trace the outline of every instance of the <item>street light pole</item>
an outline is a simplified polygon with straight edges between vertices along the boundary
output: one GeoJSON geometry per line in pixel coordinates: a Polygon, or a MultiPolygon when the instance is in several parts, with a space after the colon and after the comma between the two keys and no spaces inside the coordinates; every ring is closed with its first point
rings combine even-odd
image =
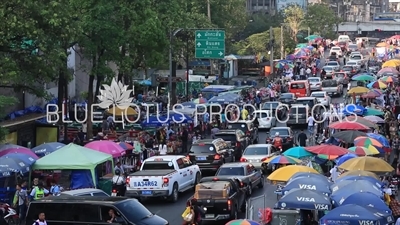
{"type": "Polygon", "coordinates": [[[283,24],[281,24],[280,33],[280,41],[281,53],[281,57],[279,58],[284,59],[284,48],[283,41],[284,43],[283,38],[283,29],[284,31],[283,27],[284,28],[283,24]]]}
{"type": "Polygon", "coordinates": [[[170,102],[171,102],[172,86],[172,82],[173,64],[173,40],[174,36],[182,30],[182,28],[177,28],[179,29],[173,30],[170,33],[169,54],[169,73],[170,73],[168,77],[168,89],[169,93],[168,104],[171,105],[170,102]]]}

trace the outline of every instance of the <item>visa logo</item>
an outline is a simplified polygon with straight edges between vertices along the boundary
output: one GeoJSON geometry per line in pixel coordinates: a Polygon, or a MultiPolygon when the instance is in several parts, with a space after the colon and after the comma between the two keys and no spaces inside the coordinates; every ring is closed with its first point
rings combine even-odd
{"type": "Polygon", "coordinates": [[[359,225],[374,225],[375,224],[374,221],[362,220],[357,221],[359,222],[359,225]]]}
{"type": "Polygon", "coordinates": [[[299,188],[301,189],[316,190],[316,186],[315,185],[311,185],[299,184],[299,188]]]}
{"type": "Polygon", "coordinates": [[[315,202],[315,199],[314,198],[302,197],[296,197],[297,199],[297,201],[304,202],[315,202]]]}
{"type": "Polygon", "coordinates": [[[329,210],[328,205],[322,204],[314,204],[315,208],[315,210],[329,210]]]}

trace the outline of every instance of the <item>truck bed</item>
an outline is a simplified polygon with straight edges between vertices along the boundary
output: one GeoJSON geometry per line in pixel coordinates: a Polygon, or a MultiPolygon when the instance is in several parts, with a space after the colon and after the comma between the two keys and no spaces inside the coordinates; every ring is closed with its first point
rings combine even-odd
{"type": "Polygon", "coordinates": [[[129,176],[133,177],[136,176],[165,176],[171,173],[175,172],[175,170],[143,170],[130,174],[129,176]]]}

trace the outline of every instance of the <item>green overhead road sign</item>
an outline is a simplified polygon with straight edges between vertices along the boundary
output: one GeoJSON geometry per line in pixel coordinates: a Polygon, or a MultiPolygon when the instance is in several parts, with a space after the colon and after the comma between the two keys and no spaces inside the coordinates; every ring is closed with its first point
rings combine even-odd
{"type": "Polygon", "coordinates": [[[219,30],[199,30],[195,31],[195,58],[212,59],[223,59],[225,55],[225,31],[219,30]]]}

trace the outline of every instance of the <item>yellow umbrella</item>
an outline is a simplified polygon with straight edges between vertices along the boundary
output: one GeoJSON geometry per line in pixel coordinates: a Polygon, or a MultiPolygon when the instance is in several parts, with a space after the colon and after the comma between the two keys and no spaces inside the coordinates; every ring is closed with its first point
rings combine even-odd
{"type": "Polygon", "coordinates": [[[375,172],[391,172],[395,169],[392,166],[383,160],[378,158],[367,156],[363,156],[365,157],[359,157],[351,159],[350,159],[339,166],[340,169],[349,170],[361,170],[375,172]]]}
{"type": "Polygon", "coordinates": [[[389,61],[388,61],[382,64],[382,68],[391,67],[395,67],[399,66],[399,63],[395,60],[391,60],[389,61]]]}
{"type": "Polygon", "coordinates": [[[352,88],[346,93],[351,94],[361,94],[369,92],[369,89],[365,87],[356,87],[352,88]]]}
{"type": "Polygon", "coordinates": [[[383,42],[379,43],[375,46],[378,47],[386,47],[387,45],[387,43],[383,42]]]}
{"type": "Polygon", "coordinates": [[[340,175],[339,177],[352,176],[367,176],[375,178],[379,180],[380,180],[379,176],[372,172],[359,170],[355,170],[351,171],[348,171],[340,175]]]}
{"type": "Polygon", "coordinates": [[[276,181],[281,181],[285,182],[289,180],[295,173],[300,172],[319,173],[314,169],[306,166],[296,165],[290,165],[278,169],[276,170],[267,177],[269,180],[276,181]]]}
{"type": "Polygon", "coordinates": [[[126,116],[136,115],[138,114],[133,108],[129,107],[127,109],[123,109],[116,107],[114,107],[109,109],[108,108],[107,113],[111,114],[115,116],[117,116],[128,115],[126,116]]]}

